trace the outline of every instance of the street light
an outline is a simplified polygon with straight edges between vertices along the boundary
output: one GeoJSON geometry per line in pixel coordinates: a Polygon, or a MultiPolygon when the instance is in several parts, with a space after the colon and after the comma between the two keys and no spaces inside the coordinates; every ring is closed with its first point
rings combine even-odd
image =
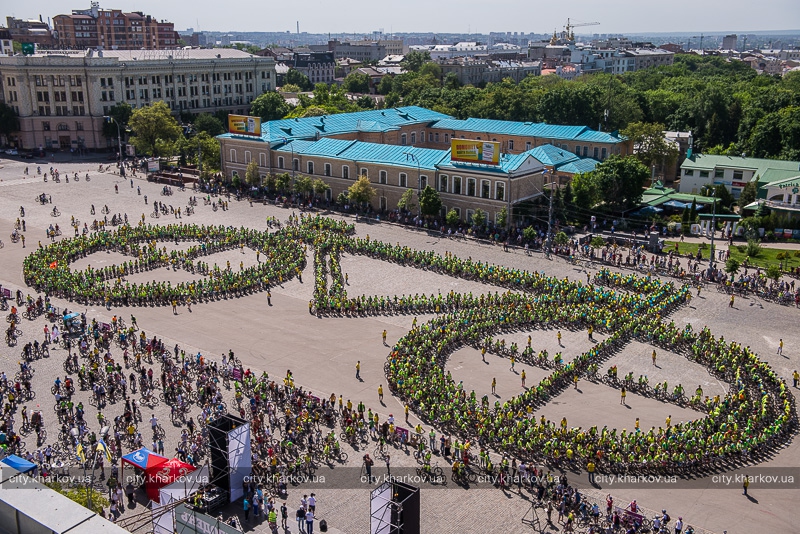
{"type": "Polygon", "coordinates": [[[120,165],[120,171],[122,175],[122,167],[121,163],[123,154],[122,155],[121,140],[121,132],[119,123],[113,117],[109,116],[104,116],[105,122],[112,122],[116,125],[118,132],[118,157],[120,165]]]}
{"type": "Polygon", "coordinates": [[[715,232],[715,226],[716,204],[716,186],[712,193],[713,203],[712,210],[711,233],[711,238],[709,266],[709,271],[708,273],[710,278],[712,274],[714,264],[715,252],[714,244],[715,232]]]}
{"type": "Polygon", "coordinates": [[[419,159],[415,155],[410,152],[405,152],[403,153],[406,157],[407,162],[409,159],[416,162],[418,170],[418,217],[421,217],[421,201],[420,203],[421,197],[421,172],[420,163],[419,159]]]}

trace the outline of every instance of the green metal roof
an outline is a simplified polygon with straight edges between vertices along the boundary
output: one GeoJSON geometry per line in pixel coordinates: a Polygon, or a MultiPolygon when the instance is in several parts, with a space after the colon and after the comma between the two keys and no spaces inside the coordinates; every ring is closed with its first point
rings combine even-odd
{"type": "Polygon", "coordinates": [[[796,173],[800,171],[800,162],[792,161],[742,157],[738,156],[714,155],[695,154],[690,158],[686,158],[681,165],[681,169],[703,170],[711,172],[718,168],[726,168],[748,170],[753,171],[758,178],[759,184],[789,177],[783,173],[791,172],[796,173]]]}

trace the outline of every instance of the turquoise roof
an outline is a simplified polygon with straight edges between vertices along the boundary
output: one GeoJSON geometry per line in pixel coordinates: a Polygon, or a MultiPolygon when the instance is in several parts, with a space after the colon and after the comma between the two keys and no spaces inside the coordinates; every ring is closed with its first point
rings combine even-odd
{"type": "Polygon", "coordinates": [[[460,131],[467,131],[476,133],[520,136],[581,141],[586,142],[620,143],[624,138],[608,133],[595,131],[585,126],[576,126],[554,125],[543,123],[517,122],[491,119],[469,118],[464,120],[448,118],[439,120],[430,127],[437,129],[460,131]]]}
{"type": "Polygon", "coordinates": [[[594,170],[599,163],[598,161],[590,158],[585,158],[570,162],[562,166],[557,167],[557,171],[566,173],[575,174],[590,172],[594,170]]]}
{"type": "MultiPolygon", "coordinates": [[[[543,165],[552,166],[552,158],[547,161],[543,161],[537,157],[546,154],[556,155],[560,149],[547,145],[518,154],[502,154],[499,166],[454,162],[450,161],[450,150],[422,148],[326,138],[322,138],[318,141],[296,140],[276,146],[274,150],[288,155],[313,156],[350,161],[367,164],[378,164],[409,168],[419,166],[420,170],[434,171],[441,169],[490,173],[512,173],[518,170],[530,159],[536,160],[543,165]]],[[[579,158],[572,153],[567,167],[555,167],[561,172],[585,172],[593,169],[598,162],[588,158],[579,158]]]]}
{"type": "MultiPolygon", "coordinates": [[[[401,126],[411,124],[426,124],[443,119],[449,119],[448,115],[416,106],[363,111],[302,118],[277,120],[262,123],[262,130],[261,141],[273,143],[293,139],[318,139],[322,137],[346,133],[359,132],[382,132],[394,130],[401,126]]],[[[258,140],[249,136],[238,136],[230,134],[221,134],[220,138],[244,138],[258,140]]]]}

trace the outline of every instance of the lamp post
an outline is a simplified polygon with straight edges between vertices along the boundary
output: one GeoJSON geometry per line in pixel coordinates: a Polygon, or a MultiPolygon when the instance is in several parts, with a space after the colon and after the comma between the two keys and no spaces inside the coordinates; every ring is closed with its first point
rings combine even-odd
{"type": "Polygon", "coordinates": [[[421,192],[421,171],[420,162],[418,158],[413,153],[409,152],[402,153],[406,156],[406,161],[411,160],[415,162],[417,166],[418,170],[418,217],[421,217],[421,204],[420,200],[421,192]]]}
{"type": "Polygon", "coordinates": [[[105,122],[111,122],[115,124],[117,128],[118,132],[118,158],[120,165],[120,169],[122,168],[121,165],[123,155],[121,147],[121,132],[119,123],[113,117],[109,116],[104,116],[105,122]]]}
{"type": "MultiPolygon", "coordinates": [[[[552,230],[553,217],[554,205],[554,193],[551,189],[549,200],[548,229],[545,244],[545,252],[547,257],[549,258],[550,253],[552,245],[552,237],[553,239],[552,230]]],[[[543,184],[542,188],[543,187],[548,186],[558,185],[557,182],[551,182],[547,184],[543,184]]],[[[542,173],[544,176],[550,172],[546,169],[542,173]]]]}
{"type": "Polygon", "coordinates": [[[709,271],[708,273],[710,278],[712,274],[714,264],[715,252],[714,242],[715,234],[715,226],[716,204],[716,186],[712,193],[713,203],[712,210],[711,233],[710,257],[709,260],[709,271]]]}

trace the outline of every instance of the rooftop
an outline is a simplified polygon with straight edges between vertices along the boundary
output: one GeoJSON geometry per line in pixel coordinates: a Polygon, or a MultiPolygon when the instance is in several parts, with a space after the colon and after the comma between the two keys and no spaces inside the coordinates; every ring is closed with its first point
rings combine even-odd
{"type": "Polygon", "coordinates": [[[712,171],[716,168],[729,168],[755,171],[754,177],[757,176],[760,183],[767,183],[791,177],[797,174],[800,170],[800,162],[796,161],[777,160],[736,156],[694,154],[691,158],[687,158],[681,165],[681,169],[712,171]]]}
{"type": "Polygon", "coordinates": [[[450,150],[422,148],[410,146],[393,145],[327,138],[322,138],[317,141],[303,140],[287,140],[275,148],[276,151],[289,155],[313,156],[351,161],[364,164],[377,164],[423,170],[433,172],[439,169],[459,170],[463,172],[481,172],[514,174],[530,169],[540,169],[544,166],[555,166],[559,171],[574,172],[568,169],[583,169],[576,172],[591,171],[598,162],[589,158],[580,158],[574,155],[570,158],[565,158],[567,169],[561,168],[550,159],[541,160],[547,152],[561,150],[547,145],[518,154],[501,154],[499,166],[452,162],[450,158],[450,150]]]}
{"type": "MultiPolygon", "coordinates": [[[[403,125],[426,124],[449,117],[441,113],[415,106],[363,111],[322,116],[279,120],[262,123],[261,141],[275,143],[295,139],[317,139],[321,137],[363,131],[389,131],[403,125]]],[[[221,138],[232,137],[231,134],[222,134],[221,138]]]]}
{"type": "Polygon", "coordinates": [[[543,123],[519,122],[490,119],[469,118],[464,120],[456,119],[445,119],[439,121],[431,127],[438,129],[458,131],[466,131],[487,134],[512,135],[530,137],[536,137],[548,139],[564,139],[589,142],[618,143],[625,138],[609,133],[595,131],[585,126],[575,126],[555,125],[543,123]]]}

